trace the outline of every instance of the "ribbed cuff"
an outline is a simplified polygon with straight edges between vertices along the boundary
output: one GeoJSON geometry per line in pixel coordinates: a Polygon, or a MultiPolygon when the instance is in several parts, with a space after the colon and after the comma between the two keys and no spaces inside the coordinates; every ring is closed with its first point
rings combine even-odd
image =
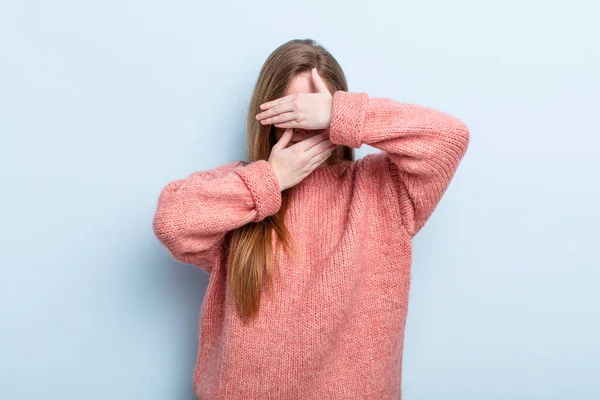
{"type": "Polygon", "coordinates": [[[361,92],[348,92],[339,90],[334,92],[333,99],[332,117],[330,126],[329,139],[332,143],[357,148],[361,147],[362,141],[361,135],[366,113],[366,108],[369,97],[367,93],[361,92]]]}
{"type": "Polygon", "coordinates": [[[257,215],[253,222],[259,222],[268,216],[276,214],[281,207],[282,197],[277,177],[271,164],[268,161],[260,159],[235,170],[246,185],[250,191],[255,204],[257,215]]]}

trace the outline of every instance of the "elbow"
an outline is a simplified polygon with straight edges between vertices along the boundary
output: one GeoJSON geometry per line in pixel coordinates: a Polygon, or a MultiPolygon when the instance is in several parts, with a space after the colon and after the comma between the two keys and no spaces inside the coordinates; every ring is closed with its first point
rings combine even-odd
{"type": "Polygon", "coordinates": [[[160,242],[172,252],[177,248],[177,239],[179,230],[177,226],[173,224],[172,220],[166,211],[158,209],[155,214],[153,220],[152,226],[154,234],[160,242]]]}
{"type": "Polygon", "coordinates": [[[184,214],[173,197],[173,193],[177,191],[182,181],[177,180],[167,184],[161,192],[158,200],[158,204],[152,222],[152,227],[154,234],[161,243],[177,258],[182,251],[183,246],[181,242],[185,242],[185,221],[184,214]]]}
{"type": "Polygon", "coordinates": [[[453,133],[458,139],[459,140],[467,146],[470,138],[470,130],[466,123],[459,119],[455,118],[454,123],[452,129],[453,133]]]}
{"type": "Polygon", "coordinates": [[[184,227],[177,223],[177,220],[166,210],[158,210],[154,216],[152,225],[153,231],[158,240],[164,245],[175,258],[180,259],[186,252],[186,248],[185,250],[187,239],[185,233],[184,227]]]}
{"type": "Polygon", "coordinates": [[[449,139],[459,156],[462,157],[465,153],[469,145],[470,139],[470,130],[468,126],[462,121],[458,119],[454,119],[454,121],[449,132],[449,139]]]}
{"type": "Polygon", "coordinates": [[[204,234],[200,232],[191,230],[187,219],[178,218],[179,213],[164,209],[159,209],[155,214],[152,225],[154,234],[160,242],[164,245],[174,258],[182,262],[190,264],[194,264],[202,254],[209,250],[214,241],[213,236],[204,234]]]}
{"type": "Polygon", "coordinates": [[[201,229],[193,229],[191,210],[190,204],[183,203],[176,197],[172,197],[172,194],[177,191],[182,181],[178,180],[168,184],[160,194],[157,207],[152,222],[152,229],[154,234],[159,241],[169,252],[176,260],[189,264],[196,264],[203,261],[202,257],[205,252],[210,246],[210,236],[203,233],[201,229]]]}

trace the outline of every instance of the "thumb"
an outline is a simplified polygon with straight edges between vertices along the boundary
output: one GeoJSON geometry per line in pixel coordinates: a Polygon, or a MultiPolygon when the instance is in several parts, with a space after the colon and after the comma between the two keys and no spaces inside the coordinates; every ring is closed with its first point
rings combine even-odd
{"type": "Polygon", "coordinates": [[[279,151],[280,150],[284,149],[288,144],[293,136],[293,128],[287,128],[284,132],[280,139],[279,139],[273,147],[274,148],[279,151]]]}
{"type": "Polygon", "coordinates": [[[316,68],[313,68],[311,72],[312,72],[312,78],[318,92],[321,93],[329,93],[329,91],[325,83],[319,74],[316,68]]]}

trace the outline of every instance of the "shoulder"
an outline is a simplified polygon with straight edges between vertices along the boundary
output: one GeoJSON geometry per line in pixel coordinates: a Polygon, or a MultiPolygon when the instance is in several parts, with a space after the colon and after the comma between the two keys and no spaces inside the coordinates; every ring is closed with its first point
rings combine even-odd
{"type": "Polygon", "coordinates": [[[382,151],[378,151],[367,155],[355,162],[354,169],[354,179],[359,182],[362,187],[368,188],[368,192],[375,196],[386,207],[392,206],[391,209],[395,208],[394,205],[387,204],[388,199],[398,199],[398,188],[395,183],[397,180],[395,176],[397,172],[395,165],[386,152],[382,151]]]}
{"type": "Polygon", "coordinates": [[[336,165],[338,171],[341,178],[345,177],[351,180],[364,180],[368,182],[372,182],[377,180],[384,179],[388,176],[390,167],[390,160],[388,155],[383,150],[375,153],[371,153],[353,161],[345,161],[336,165]]]}
{"type": "Polygon", "coordinates": [[[386,153],[382,151],[368,154],[356,161],[354,166],[355,174],[369,180],[376,181],[386,180],[389,178],[390,168],[390,158],[386,153]]]}

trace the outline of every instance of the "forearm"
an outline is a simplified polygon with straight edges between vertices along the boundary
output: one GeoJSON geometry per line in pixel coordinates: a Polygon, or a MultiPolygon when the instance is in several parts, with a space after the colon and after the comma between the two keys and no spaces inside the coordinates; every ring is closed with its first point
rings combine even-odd
{"type": "Polygon", "coordinates": [[[390,160],[390,174],[396,188],[405,223],[410,233],[416,233],[431,214],[443,195],[467,149],[470,138],[469,130],[463,122],[448,114],[426,107],[398,102],[388,98],[371,98],[365,93],[352,93],[340,91],[334,93],[330,139],[334,143],[357,148],[364,144],[368,144],[385,152],[390,160]]]}
{"type": "Polygon", "coordinates": [[[154,231],[159,240],[177,257],[187,254],[199,253],[212,247],[229,231],[251,222],[257,222],[278,211],[281,204],[281,194],[273,169],[267,161],[261,160],[244,166],[236,166],[232,163],[209,171],[196,172],[186,179],[171,181],[161,192],[153,222],[154,231]]]}

